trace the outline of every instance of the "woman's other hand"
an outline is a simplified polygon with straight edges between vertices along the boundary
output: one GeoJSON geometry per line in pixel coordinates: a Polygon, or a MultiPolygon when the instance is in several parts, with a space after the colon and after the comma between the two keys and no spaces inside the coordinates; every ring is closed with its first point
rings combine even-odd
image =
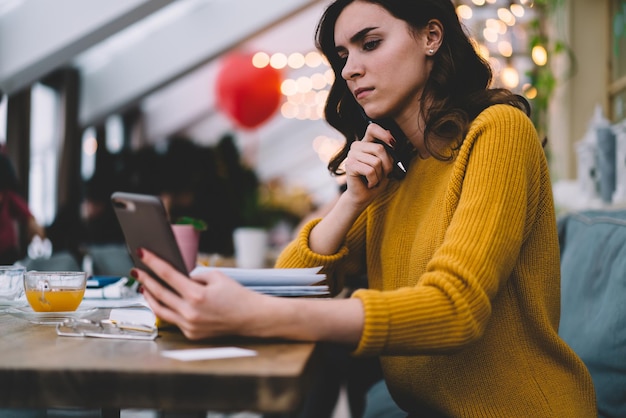
{"type": "Polygon", "coordinates": [[[395,144],[395,140],[389,131],[375,123],[370,123],[362,140],[352,143],[345,162],[345,167],[347,179],[347,192],[358,202],[367,205],[383,190],[388,183],[388,176],[393,169],[393,160],[382,145],[373,141],[382,140],[393,148],[395,144]]]}
{"type": "Polygon", "coordinates": [[[388,175],[393,169],[393,161],[383,145],[375,142],[377,140],[383,141],[392,147],[396,144],[391,133],[376,123],[370,123],[362,140],[353,142],[346,158],[345,165],[347,188],[341,195],[332,209],[312,230],[309,237],[309,246],[312,251],[321,254],[335,254],[342,244],[348,231],[358,217],[373,200],[385,189],[389,182],[388,175]]]}

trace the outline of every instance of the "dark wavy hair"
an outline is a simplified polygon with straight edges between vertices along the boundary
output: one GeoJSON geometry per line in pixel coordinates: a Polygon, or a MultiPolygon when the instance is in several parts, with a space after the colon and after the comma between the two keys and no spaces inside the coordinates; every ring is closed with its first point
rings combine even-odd
{"type": "Polygon", "coordinates": [[[341,174],[339,166],[347,156],[351,143],[362,137],[367,125],[360,112],[360,107],[349,90],[341,74],[344,64],[336,52],[334,33],[336,21],[346,6],[355,1],[361,1],[380,5],[396,18],[403,20],[416,31],[425,28],[430,20],[437,19],[442,23],[444,33],[441,46],[433,58],[433,67],[420,99],[422,116],[425,122],[424,139],[426,148],[433,157],[443,161],[451,160],[463,141],[471,122],[486,108],[495,104],[510,104],[530,115],[530,105],[526,99],[505,89],[489,88],[492,78],[492,71],[488,63],[479,56],[459,20],[452,2],[448,0],[337,0],[326,8],[315,31],[316,46],[327,58],[335,74],[335,80],[330,90],[325,107],[325,117],[328,123],[346,137],[346,144],[330,162],[328,168],[333,174],[341,174]]]}

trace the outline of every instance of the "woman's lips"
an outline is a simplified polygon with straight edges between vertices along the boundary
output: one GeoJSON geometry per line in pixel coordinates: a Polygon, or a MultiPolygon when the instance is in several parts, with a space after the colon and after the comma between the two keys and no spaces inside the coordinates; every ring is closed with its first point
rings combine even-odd
{"type": "Polygon", "coordinates": [[[354,95],[357,100],[361,99],[365,97],[372,91],[373,91],[373,88],[359,88],[354,91],[354,95]]]}

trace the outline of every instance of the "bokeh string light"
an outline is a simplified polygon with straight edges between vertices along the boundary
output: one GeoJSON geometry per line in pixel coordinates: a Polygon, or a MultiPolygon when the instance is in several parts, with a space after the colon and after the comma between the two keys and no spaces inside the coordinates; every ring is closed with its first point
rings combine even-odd
{"type": "MultiPolygon", "coordinates": [[[[478,51],[494,68],[494,86],[508,88],[525,95],[532,100],[537,91],[529,75],[533,66],[546,66],[548,59],[547,47],[535,44],[530,50],[528,33],[531,22],[536,21],[538,11],[532,0],[457,0],[455,4],[458,15],[474,41],[478,51]]],[[[289,54],[278,52],[271,54],[264,52],[258,52],[253,59],[255,66],[261,67],[269,65],[277,69],[286,70],[287,77],[282,84],[282,90],[285,100],[281,108],[281,115],[286,118],[317,120],[323,118],[323,107],[334,76],[323,56],[315,50],[303,53],[297,52],[289,54]],[[298,73],[303,69],[313,69],[315,72],[289,78],[290,73],[298,73]]]]}
{"type": "Polygon", "coordinates": [[[529,48],[529,32],[531,23],[537,19],[537,12],[533,2],[525,1],[499,0],[456,0],[457,13],[474,41],[480,54],[489,61],[494,70],[494,87],[507,87],[519,93],[525,94],[522,88],[532,84],[528,74],[534,65],[529,48]]]}

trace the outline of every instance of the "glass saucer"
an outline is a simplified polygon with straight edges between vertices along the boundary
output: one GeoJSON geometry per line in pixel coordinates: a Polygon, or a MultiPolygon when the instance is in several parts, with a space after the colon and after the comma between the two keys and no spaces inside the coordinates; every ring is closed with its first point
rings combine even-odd
{"type": "Polygon", "coordinates": [[[34,312],[30,306],[22,306],[20,307],[12,307],[7,309],[5,313],[28,321],[34,324],[55,325],[61,323],[66,319],[71,318],[84,318],[98,311],[98,308],[94,307],[79,307],[76,311],[62,312],[34,312]]]}
{"type": "Polygon", "coordinates": [[[26,300],[9,301],[4,300],[0,300],[0,315],[6,314],[8,309],[9,309],[17,307],[23,307],[28,306],[28,304],[26,300]]]}

